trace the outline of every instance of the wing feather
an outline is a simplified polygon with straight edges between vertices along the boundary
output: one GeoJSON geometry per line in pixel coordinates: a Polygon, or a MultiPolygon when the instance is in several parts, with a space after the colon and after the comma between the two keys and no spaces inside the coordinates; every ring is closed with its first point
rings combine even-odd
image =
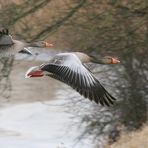
{"type": "Polygon", "coordinates": [[[104,105],[109,106],[113,104],[116,99],[109,94],[106,90],[100,83],[86,67],[80,63],[79,64],[72,60],[71,63],[66,64],[66,60],[64,57],[64,61],[62,64],[61,60],[59,63],[61,64],[50,63],[43,65],[42,66],[42,70],[50,72],[49,76],[61,81],[69,85],[70,86],[86,98],[87,98],[92,101],[92,100],[96,102],[97,104],[99,103],[104,106],[104,105]]]}

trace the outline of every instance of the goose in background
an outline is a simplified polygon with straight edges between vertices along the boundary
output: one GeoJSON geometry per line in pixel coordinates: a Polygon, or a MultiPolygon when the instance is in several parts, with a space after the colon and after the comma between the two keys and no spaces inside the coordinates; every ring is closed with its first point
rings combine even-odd
{"type": "Polygon", "coordinates": [[[104,106],[105,105],[109,106],[113,104],[116,99],[101,85],[99,81],[92,73],[84,64],[90,62],[92,62],[100,64],[117,64],[121,62],[118,59],[108,56],[97,59],[84,53],[78,52],[70,52],[68,53],[60,53],[54,56],[50,61],[39,66],[36,66],[32,67],[26,72],[25,77],[28,78],[36,77],[49,76],[53,78],[63,82],[70,86],[74,89],[80,94],[92,101],[92,100],[96,102],[97,104],[99,103],[104,106]]]}
{"type": "Polygon", "coordinates": [[[17,52],[21,53],[30,54],[30,55],[32,54],[28,49],[28,47],[33,47],[44,48],[48,48],[53,47],[53,44],[47,43],[49,42],[41,41],[28,43],[21,41],[13,39],[11,35],[9,34],[9,30],[7,29],[2,29],[0,32],[0,56],[10,56],[16,54],[17,52]]]}

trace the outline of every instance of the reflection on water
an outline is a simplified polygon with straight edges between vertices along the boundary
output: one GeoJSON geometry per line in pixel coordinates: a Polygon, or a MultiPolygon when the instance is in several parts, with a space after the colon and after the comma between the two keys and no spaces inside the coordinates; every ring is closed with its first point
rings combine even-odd
{"type": "Polygon", "coordinates": [[[11,75],[12,85],[12,90],[11,97],[10,101],[24,102],[28,102],[41,101],[53,99],[57,89],[60,85],[61,84],[57,81],[48,77],[36,78],[29,79],[25,79],[25,73],[29,67],[33,66],[34,65],[39,65],[39,63],[35,62],[37,63],[27,61],[27,62],[20,63],[19,66],[15,65],[11,75]]]}
{"type": "MultiPolygon", "coordinates": [[[[13,64],[13,67],[11,72],[10,79],[12,87],[11,96],[9,99],[9,103],[19,103],[26,102],[43,101],[53,99],[57,89],[57,87],[60,87],[61,83],[52,79],[48,77],[36,78],[29,79],[25,79],[25,74],[29,67],[36,65],[40,65],[41,63],[45,62],[55,54],[57,53],[54,51],[48,51],[50,52],[46,52],[37,56],[29,56],[17,54],[15,59],[16,59],[13,64]]],[[[37,49],[33,51],[36,52],[40,53],[37,49]]]]}
{"type": "MultiPolygon", "coordinates": [[[[53,148],[57,148],[57,147],[60,143],[64,143],[65,146],[69,148],[73,147],[75,143],[74,139],[76,138],[81,130],[79,130],[74,126],[70,126],[70,131],[68,128],[69,126],[68,126],[71,121],[71,119],[72,115],[64,112],[64,108],[59,101],[55,100],[55,101],[52,100],[51,102],[47,101],[48,105],[43,104],[39,102],[33,103],[27,103],[18,105],[14,105],[1,110],[0,115],[0,128],[2,132],[0,136],[0,144],[5,146],[3,146],[3,148],[7,147],[11,147],[12,148],[11,146],[13,143],[13,147],[17,148],[21,147],[26,148],[36,148],[40,147],[49,148],[49,147],[53,148]],[[9,141],[5,144],[6,140],[9,141]]],[[[83,141],[83,144],[82,142],[75,146],[76,147],[81,147],[80,145],[84,145],[82,147],[87,147],[89,143],[87,142],[89,141],[83,141]]]]}
{"type": "MultiPolygon", "coordinates": [[[[75,140],[80,133],[82,129],[78,129],[76,124],[72,126],[71,123],[73,124],[75,122],[70,113],[66,112],[65,107],[66,102],[68,102],[70,96],[68,91],[66,91],[70,88],[66,85],[56,80],[52,79],[48,77],[41,78],[25,79],[24,75],[27,69],[32,66],[41,64],[44,61],[35,61],[32,59],[28,60],[15,60],[13,68],[10,78],[12,87],[11,96],[7,101],[1,101],[1,105],[3,106],[0,111],[0,145],[4,148],[21,148],[19,147],[26,148],[73,148],[71,147],[77,148],[81,147],[82,148],[91,148],[89,140],[84,140],[77,144],[75,140]]],[[[70,94],[74,94],[79,95],[74,91],[70,89],[70,94]]]]}

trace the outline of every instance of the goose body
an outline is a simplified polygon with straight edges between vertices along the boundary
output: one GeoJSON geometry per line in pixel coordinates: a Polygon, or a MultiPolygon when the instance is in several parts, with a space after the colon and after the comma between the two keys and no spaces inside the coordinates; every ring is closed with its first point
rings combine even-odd
{"type": "MultiPolygon", "coordinates": [[[[116,99],[108,93],[104,87],[102,86],[98,80],[92,73],[89,69],[85,67],[84,63],[93,62],[92,57],[80,52],[73,52],[69,53],[61,53],[56,55],[47,63],[43,64],[39,66],[31,67],[26,73],[26,77],[37,77],[46,75],[63,82],[70,86],[74,89],[80,94],[84,96],[84,97],[94,101],[98,104],[110,106],[112,104],[113,104],[116,99]]],[[[105,57],[101,59],[99,60],[105,62],[100,64],[116,64],[120,62],[116,59],[109,57],[105,57]]]]}
{"type": "Polygon", "coordinates": [[[22,41],[16,40],[15,41],[9,33],[8,29],[4,29],[0,31],[0,55],[3,56],[8,56],[13,55],[18,52],[21,53],[31,54],[31,53],[28,49],[28,47],[42,47],[40,48],[47,47],[52,47],[53,45],[43,41],[40,41],[31,43],[27,43],[22,41]]]}

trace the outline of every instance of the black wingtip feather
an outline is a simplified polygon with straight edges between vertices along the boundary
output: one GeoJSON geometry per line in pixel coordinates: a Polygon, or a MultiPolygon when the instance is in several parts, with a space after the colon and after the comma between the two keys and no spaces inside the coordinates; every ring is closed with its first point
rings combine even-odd
{"type": "Polygon", "coordinates": [[[77,91],[78,92],[83,96],[88,99],[95,102],[96,104],[100,104],[99,103],[103,106],[108,106],[108,107],[114,104],[114,102],[116,99],[108,93],[104,87],[102,86],[98,80],[94,78],[95,82],[93,85],[89,85],[86,87],[85,85],[87,82],[86,78],[82,76],[78,73],[74,72],[71,70],[66,66],[61,66],[49,64],[50,65],[44,65],[46,66],[42,67],[42,70],[44,70],[54,74],[50,76],[52,77],[63,82],[67,84],[77,91]],[[83,78],[83,82],[82,80],[83,78]]]}

